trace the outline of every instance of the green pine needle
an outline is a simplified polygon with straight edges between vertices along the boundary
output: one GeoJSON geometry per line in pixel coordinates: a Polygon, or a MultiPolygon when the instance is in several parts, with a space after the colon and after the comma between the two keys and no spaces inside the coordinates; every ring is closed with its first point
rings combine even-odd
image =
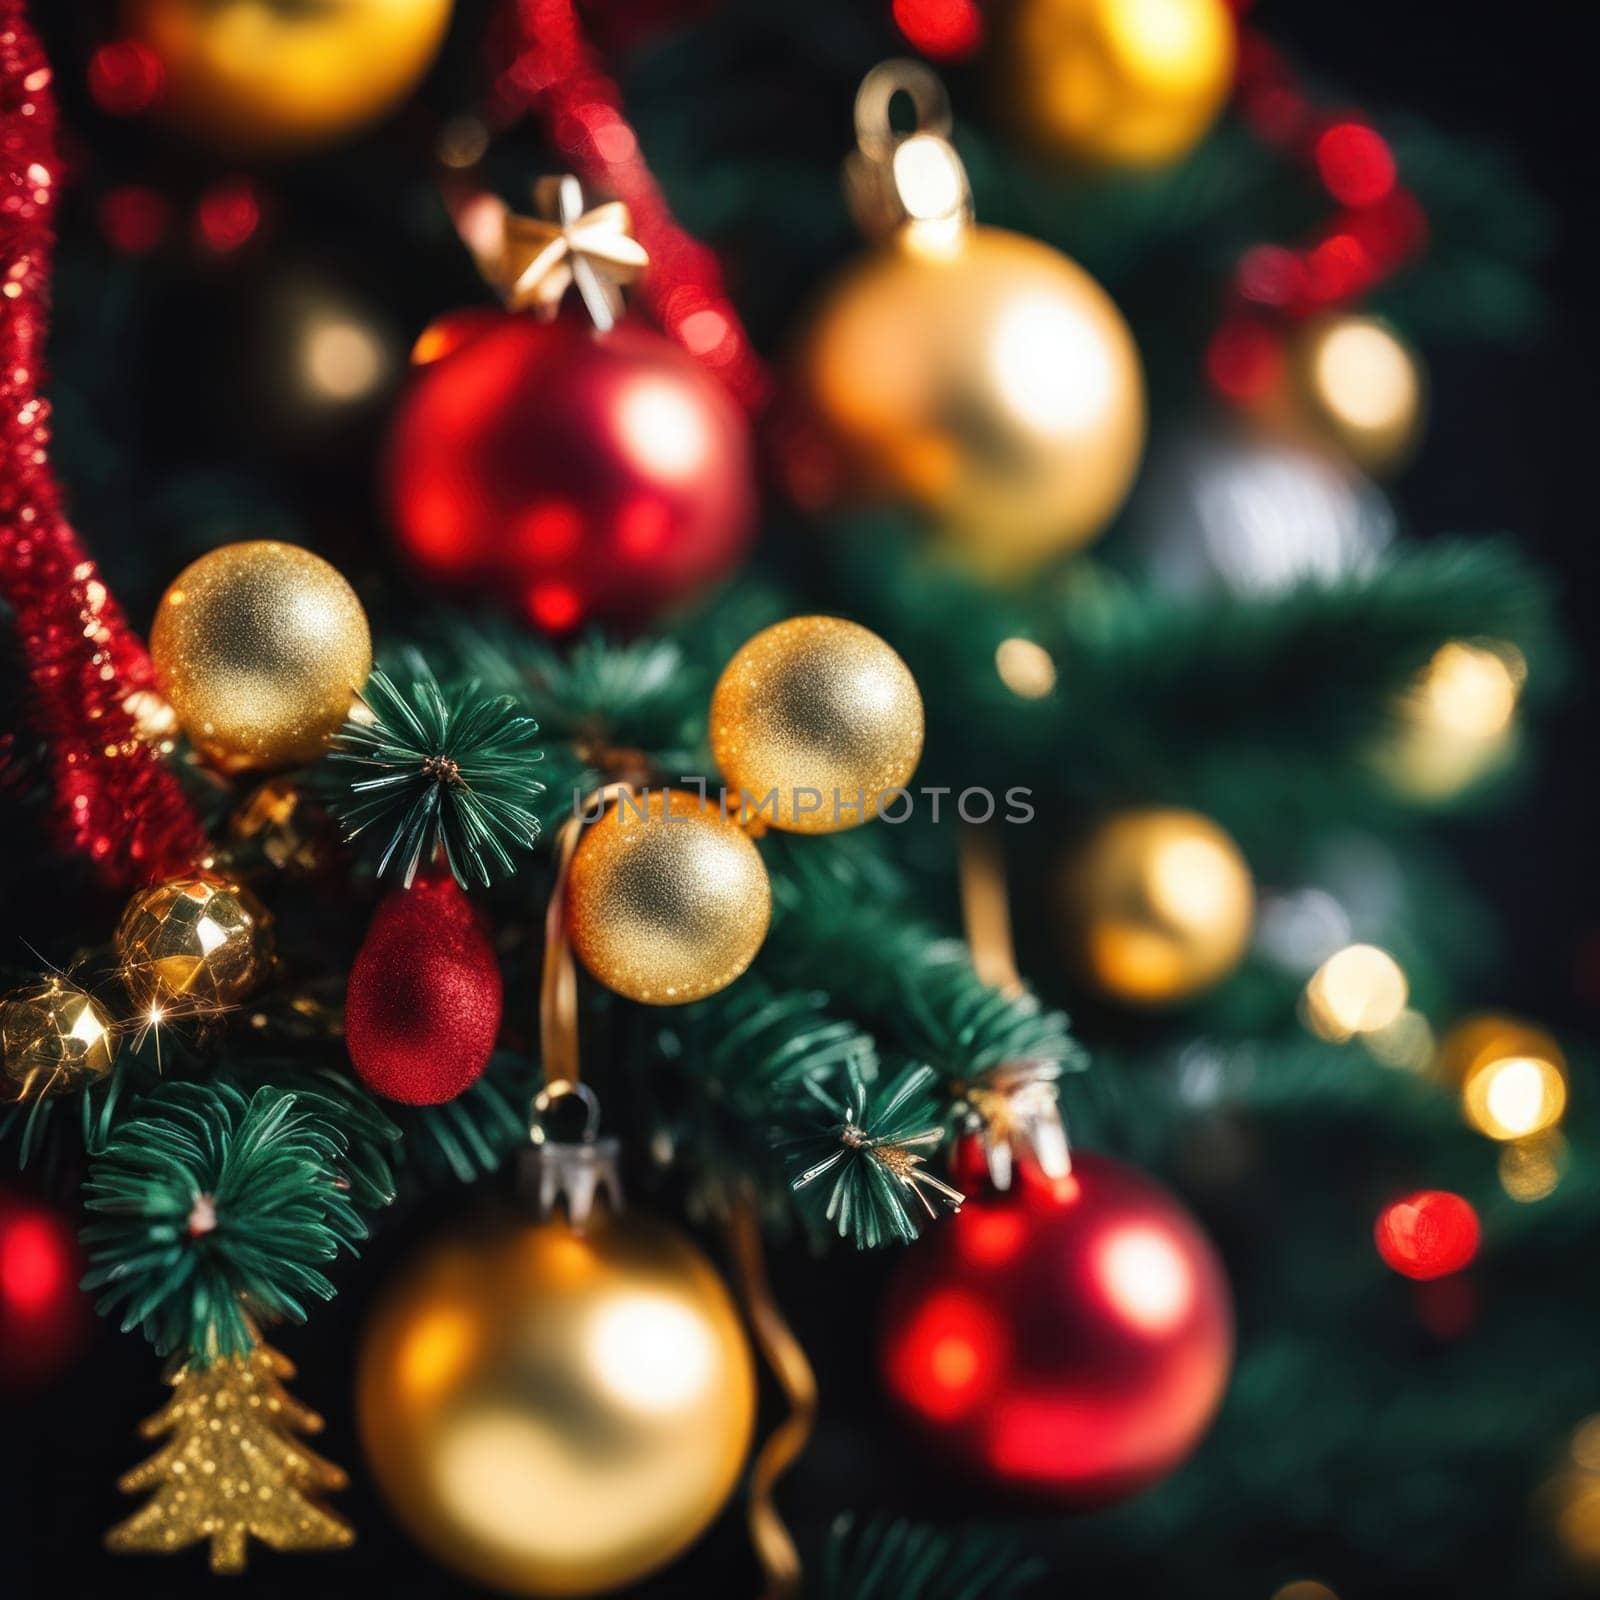
{"type": "Polygon", "coordinates": [[[540,829],[532,803],[544,787],[533,775],[542,754],[534,742],[539,728],[508,695],[488,695],[474,679],[447,693],[419,654],[410,650],[402,657],[403,680],[375,668],[361,697],[372,720],[349,720],[336,740],[332,761],[354,764],[362,772],[332,804],[348,839],[376,826],[388,834],[377,872],[397,865],[408,888],[419,870],[440,851],[458,883],[488,885],[496,874],[516,871],[512,850],[532,848],[540,829]]]}
{"type": "Polygon", "coordinates": [[[511,1053],[497,1052],[482,1076],[453,1100],[438,1105],[415,1107],[394,1105],[387,1108],[401,1129],[403,1162],[425,1182],[436,1183],[449,1178],[467,1184],[496,1171],[511,1152],[528,1144],[531,1105],[542,1078],[534,1064],[511,1053]]]}
{"type": "Polygon", "coordinates": [[[203,1361],[247,1352],[255,1342],[250,1323],[255,1317],[304,1321],[308,1297],[331,1298],[335,1288],[319,1267],[366,1236],[366,1228],[346,1193],[344,1135],[328,1116],[333,1102],[267,1085],[248,1097],[232,1083],[214,1079],[205,1083],[168,1082],[141,1099],[91,1166],[85,1188],[86,1208],[109,1218],[83,1230],[92,1265],[84,1287],[105,1289],[97,1308],[105,1315],[120,1311],[124,1330],[140,1326],[160,1354],[178,1351],[203,1361]]]}
{"type": "Polygon", "coordinates": [[[845,1068],[843,1094],[813,1080],[804,1085],[814,1104],[815,1130],[792,1141],[792,1188],[799,1202],[810,1207],[815,1217],[861,1248],[875,1248],[894,1241],[910,1242],[918,1236],[918,1220],[910,1204],[914,1198],[929,1219],[937,1215],[936,1202],[958,1209],[964,1196],[925,1168],[926,1154],[944,1142],[943,1118],[932,1094],[935,1073],[925,1065],[909,1065],[887,1084],[870,1084],[854,1061],[845,1068]]]}
{"type": "Polygon", "coordinates": [[[901,1521],[875,1521],[857,1529],[851,1518],[840,1518],[830,1533],[810,1600],[1012,1600],[1044,1576],[1044,1563],[1025,1558],[1002,1536],[984,1529],[953,1533],[901,1521]]]}

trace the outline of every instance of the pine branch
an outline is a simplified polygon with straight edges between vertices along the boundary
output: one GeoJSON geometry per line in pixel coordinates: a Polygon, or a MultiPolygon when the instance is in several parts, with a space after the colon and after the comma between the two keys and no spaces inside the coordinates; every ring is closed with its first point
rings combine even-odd
{"type": "Polygon", "coordinates": [[[377,870],[380,876],[394,863],[409,888],[420,868],[441,852],[458,883],[488,885],[498,872],[509,876],[517,870],[512,851],[532,849],[540,829],[532,803],[544,786],[533,775],[542,754],[534,742],[539,728],[508,695],[488,695],[474,679],[446,693],[418,652],[406,651],[395,676],[375,668],[361,697],[371,720],[352,718],[336,739],[330,761],[353,765],[359,772],[330,806],[350,839],[373,827],[386,839],[377,870]]]}
{"type": "Polygon", "coordinates": [[[910,1203],[915,1200],[930,1220],[938,1214],[936,1203],[958,1208],[964,1197],[925,1168],[926,1155],[944,1143],[944,1113],[930,1092],[935,1074],[926,1066],[910,1065],[884,1086],[871,1085],[854,1062],[846,1068],[843,1095],[815,1081],[805,1086],[814,1103],[812,1130],[791,1142],[792,1189],[820,1227],[826,1224],[862,1249],[915,1239],[920,1228],[910,1203]]]}
{"type": "Polygon", "coordinates": [[[850,1518],[840,1518],[830,1532],[815,1582],[808,1591],[814,1600],[1011,1600],[1036,1584],[1045,1574],[1044,1562],[1025,1557],[1000,1535],[986,1530],[969,1530],[958,1534],[902,1521],[874,1521],[858,1527],[850,1518]]]}
{"type": "Polygon", "coordinates": [[[85,1186],[86,1208],[108,1218],[83,1230],[93,1267],[84,1286],[105,1289],[97,1307],[105,1314],[120,1311],[124,1330],[140,1325],[159,1352],[183,1351],[200,1361],[244,1354],[253,1344],[250,1317],[304,1320],[306,1297],[331,1298],[335,1288],[319,1267],[366,1236],[366,1228],[347,1194],[340,1169],[347,1139],[314,1098],[266,1085],[248,1097],[229,1081],[205,1083],[166,1083],[141,1099],[93,1163],[85,1186]]]}
{"type": "Polygon", "coordinates": [[[498,1170],[507,1156],[528,1143],[531,1105],[541,1079],[537,1068],[525,1058],[497,1051],[483,1075],[454,1100],[435,1106],[415,1107],[395,1105],[387,1108],[399,1127],[403,1165],[430,1184],[450,1179],[467,1184],[498,1170]]]}

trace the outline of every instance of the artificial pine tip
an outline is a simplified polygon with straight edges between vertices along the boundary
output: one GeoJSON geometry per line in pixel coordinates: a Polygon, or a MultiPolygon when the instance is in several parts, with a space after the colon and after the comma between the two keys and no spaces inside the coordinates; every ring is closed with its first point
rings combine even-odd
{"type": "Polygon", "coordinates": [[[543,754],[535,742],[539,728],[511,696],[486,693],[476,679],[446,692],[418,652],[406,651],[397,675],[375,668],[360,698],[366,714],[349,720],[336,739],[331,759],[361,769],[330,805],[349,840],[375,826],[388,836],[377,868],[380,875],[397,866],[409,888],[421,868],[441,853],[457,883],[488,885],[497,872],[509,875],[517,869],[512,851],[532,848],[540,827],[531,803],[544,789],[533,773],[543,754]]]}
{"type": "Polygon", "coordinates": [[[791,1186],[799,1200],[810,1203],[842,1238],[849,1238],[860,1248],[874,1248],[893,1241],[910,1242],[918,1236],[918,1222],[910,1203],[914,1198],[928,1218],[936,1217],[938,1204],[958,1210],[965,1197],[925,1168],[926,1157],[944,1141],[944,1121],[930,1092],[936,1076],[927,1065],[908,1066],[887,1085],[870,1084],[855,1062],[846,1067],[843,1095],[819,1081],[805,1085],[819,1113],[816,1130],[793,1141],[791,1186]]]}
{"type": "Polygon", "coordinates": [[[979,1528],[955,1533],[898,1520],[878,1520],[860,1526],[850,1517],[841,1517],[829,1534],[815,1588],[816,1600],[1009,1600],[1035,1586],[1045,1573],[1044,1563],[1026,1557],[1001,1533],[979,1528]]]}

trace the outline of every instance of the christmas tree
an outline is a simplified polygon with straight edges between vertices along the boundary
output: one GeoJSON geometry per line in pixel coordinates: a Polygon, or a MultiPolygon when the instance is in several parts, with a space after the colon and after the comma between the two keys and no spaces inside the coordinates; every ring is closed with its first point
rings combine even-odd
{"type": "MultiPolygon", "coordinates": [[[[30,1385],[20,1438],[37,1453],[4,1548],[26,1594],[126,1584],[125,1556],[210,1543],[211,1567],[330,1596],[375,1580],[414,1594],[770,1593],[847,1600],[998,1600],[1033,1592],[1278,1596],[1576,1594],[1600,1567],[1600,1398],[1581,1272],[1598,1199],[1579,1042],[1502,1008],[1496,953],[1516,939],[1473,889],[1471,819],[1509,802],[1571,671],[1549,577],[1510,533],[1457,534],[1404,516],[1408,465],[1492,458],[1454,396],[1542,330],[1550,218],[1514,171],[1455,131],[1355,109],[1241,0],[916,0],[779,9],[756,0],[144,0],[84,9],[0,0],[0,590],[6,629],[0,1149],[29,1200],[0,1195],[0,1377],[30,1385]],[[259,1329],[294,1352],[350,1477],[350,1525],[319,1502],[347,1476],[297,1439],[320,1428],[259,1329]],[[124,1470],[158,1357],[174,1385],[151,1460],[124,1470]],[[80,1534],[118,1478],[149,1499],[89,1550],[80,1534]],[[105,1319],[88,1355],[76,1279],[105,1319]]],[[[177,1593],[209,1581],[181,1555],[153,1580],[177,1593]]]]}

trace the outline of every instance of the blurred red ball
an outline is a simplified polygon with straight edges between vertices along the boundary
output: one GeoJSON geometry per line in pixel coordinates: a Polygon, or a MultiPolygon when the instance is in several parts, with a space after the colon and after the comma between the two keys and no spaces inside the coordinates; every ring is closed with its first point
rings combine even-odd
{"type": "Polygon", "coordinates": [[[1137,1492],[1171,1472],[1196,1446],[1220,1403],[1232,1364],[1233,1320],[1230,1288],[1212,1243],[1178,1201],[1145,1175],[1101,1155],[1078,1154],[1070,1177],[1055,1182],[1026,1167],[1008,1192],[982,1192],[909,1251],[891,1287],[880,1360],[890,1390],[920,1428],[977,1475],[1010,1490],[1079,1507],[1103,1506],[1137,1492]]]}
{"type": "Polygon", "coordinates": [[[418,341],[423,351],[444,350],[416,371],[392,426],[386,471],[388,501],[401,546],[421,575],[466,594],[510,602],[546,631],[565,631],[593,618],[637,624],[727,574],[738,563],[752,531],[756,504],[748,421],[724,388],[676,345],[645,327],[624,322],[603,336],[572,318],[543,322],[525,313],[453,318],[440,339],[418,341]]]}
{"type": "Polygon", "coordinates": [[[1385,1263],[1403,1276],[1424,1281],[1446,1276],[1467,1266],[1476,1256],[1480,1239],[1480,1224],[1474,1208],[1462,1196],[1446,1191],[1427,1190],[1415,1193],[1386,1206],[1376,1221],[1374,1232],[1377,1250],[1385,1263]]]}
{"type": "Polygon", "coordinates": [[[65,1217],[41,1204],[0,1192],[0,1386],[36,1384],[67,1368],[81,1346],[88,1327],[88,1303],[77,1286],[83,1268],[74,1232],[65,1217]]]}
{"type": "Polygon", "coordinates": [[[458,1096],[483,1073],[495,1046],[502,1012],[502,981],[492,941],[479,913],[453,879],[444,877],[393,894],[380,904],[351,968],[346,997],[346,1044],[355,1072],[373,1093],[410,1105],[440,1104],[458,1096]]]}

